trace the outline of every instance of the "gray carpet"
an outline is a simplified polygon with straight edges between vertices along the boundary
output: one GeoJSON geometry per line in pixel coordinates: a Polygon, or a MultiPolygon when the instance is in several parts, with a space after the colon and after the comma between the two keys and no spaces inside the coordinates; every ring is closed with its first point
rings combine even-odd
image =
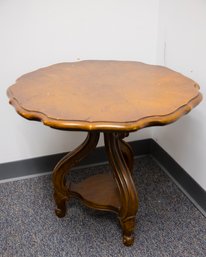
{"type": "MultiPolygon", "coordinates": [[[[135,232],[135,244],[131,247],[125,247],[122,243],[121,230],[115,215],[110,213],[95,211],[87,208],[82,205],[76,200],[71,200],[68,206],[68,212],[65,218],[60,219],[55,216],[53,211],[54,207],[54,203],[52,198],[51,179],[50,175],[42,176],[34,178],[0,184],[0,256],[3,257],[45,257],[77,257],[81,256],[90,257],[99,257],[103,256],[122,257],[159,257],[163,256],[168,257],[193,257],[206,257],[206,219],[180,191],[155,162],[149,157],[144,157],[136,160],[135,167],[135,182],[138,188],[140,201],[139,211],[137,215],[137,226],[135,232]]],[[[84,177],[94,173],[103,172],[109,168],[106,164],[98,167],[73,171],[73,179],[80,180],[84,177]]]]}

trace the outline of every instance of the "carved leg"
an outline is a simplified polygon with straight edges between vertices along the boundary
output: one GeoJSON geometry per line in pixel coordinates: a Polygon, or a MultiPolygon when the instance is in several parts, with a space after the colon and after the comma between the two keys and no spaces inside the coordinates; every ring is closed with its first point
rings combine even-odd
{"type": "Polygon", "coordinates": [[[66,212],[66,202],[69,198],[69,193],[68,189],[66,185],[66,176],[71,168],[77,164],[80,160],[87,156],[89,152],[95,148],[98,142],[99,138],[99,133],[97,132],[90,132],[87,137],[85,141],[78,147],[73,151],[69,153],[63,158],[60,160],[54,169],[53,174],[54,197],[57,207],[55,211],[57,216],[60,217],[64,217],[66,212]]]}
{"type": "Polygon", "coordinates": [[[121,224],[123,231],[123,243],[127,246],[133,245],[134,239],[133,233],[135,224],[135,217],[137,212],[138,206],[138,198],[135,186],[133,180],[131,176],[131,170],[130,172],[131,164],[130,157],[128,158],[130,151],[128,147],[127,149],[127,144],[124,144],[122,140],[125,134],[121,133],[105,133],[105,145],[109,161],[113,170],[113,174],[119,191],[121,204],[120,206],[119,213],[120,224],[121,224]]]}
{"type": "Polygon", "coordinates": [[[131,172],[133,171],[133,164],[134,160],[133,158],[134,154],[132,149],[130,145],[122,139],[130,134],[125,132],[126,133],[121,133],[120,136],[120,147],[123,155],[128,167],[131,172]]]}

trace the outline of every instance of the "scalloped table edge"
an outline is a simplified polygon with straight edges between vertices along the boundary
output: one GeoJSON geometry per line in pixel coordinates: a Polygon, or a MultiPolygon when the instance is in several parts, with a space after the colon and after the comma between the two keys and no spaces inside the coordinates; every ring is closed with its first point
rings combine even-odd
{"type": "Polygon", "coordinates": [[[136,131],[145,127],[153,126],[157,125],[162,126],[173,122],[177,120],[184,115],[191,111],[194,107],[200,103],[203,97],[200,92],[186,104],[180,107],[173,112],[166,115],[157,116],[159,115],[145,117],[136,121],[126,122],[116,122],[111,121],[109,122],[105,121],[91,122],[87,121],[71,120],[63,120],[55,119],[51,118],[40,112],[32,111],[26,109],[20,106],[18,102],[8,89],[7,94],[9,98],[9,102],[16,110],[20,115],[27,119],[41,121],[43,124],[56,129],[65,130],[69,130],[92,131],[125,131],[129,132],[136,131]]]}

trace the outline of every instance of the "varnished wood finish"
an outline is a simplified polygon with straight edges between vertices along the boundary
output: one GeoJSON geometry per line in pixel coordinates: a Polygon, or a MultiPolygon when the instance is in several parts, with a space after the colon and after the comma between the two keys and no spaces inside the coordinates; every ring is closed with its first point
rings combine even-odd
{"type": "Polygon", "coordinates": [[[122,133],[104,133],[105,141],[105,146],[110,164],[113,170],[114,177],[119,191],[121,202],[121,206],[119,212],[119,217],[120,221],[123,231],[123,243],[128,246],[132,245],[134,240],[133,234],[135,223],[135,219],[138,207],[138,198],[135,186],[133,180],[131,176],[131,171],[130,171],[124,156],[121,150],[121,145],[120,140],[123,136],[122,133]]]}
{"type": "Polygon", "coordinates": [[[70,197],[75,197],[80,199],[87,206],[95,209],[114,212],[118,215],[123,232],[123,243],[128,246],[133,244],[134,239],[133,234],[135,223],[135,218],[138,206],[138,199],[137,194],[133,180],[132,181],[131,171],[133,164],[133,158],[132,151],[128,144],[122,139],[129,134],[128,133],[116,132],[110,132],[104,133],[106,151],[111,165],[113,177],[111,174],[100,174],[90,177],[79,183],[70,183],[66,183],[66,177],[70,171],[70,169],[90,151],[96,146],[99,136],[99,132],[89,132],[87,138],[83,144],[75,150],[64,157],[56,166],[53,173],[54,197],[57,206],[56,213],[57,217],[64,217],[66,212],[66,201],[68,201],[70,197]]]}
{"type": "Polygon", "coordinates": [[[82,159],[92,150],[95,148],[98,142],[99,138],[99,133],[97,132],[90,132],[87,137],[85,141],[78,147],[67,155],[61,160],[58,163],[54,169],[53,174],[54,196],[55,201],[57,206],[56,213],[57,217],[64,217],[66,212],[66,202],[69,198],[70,197],[66,183],[66,176],[72,167],[74,166],[82,159]]]}
{"type": "Polygon", "coordinates": [[[174,121],[188,112],[201,101],[202,97],[199,91],[199,87],[196,82],[178,73],[164,67],[144,64],[138,62],[116,61],[82,61],[80,62],[56,64],[27,74],[19,78],[14,85],[8,89],[8,95],[10,99],[10,103],[14,106],[19,114],[28,119],[41,120],[44,124],[55,128],[71,130],[128,131],[134,131],[147,126],[158,125],[163,125],[174,121]]]}
{"type": "Polygon", "coordinates": [[[75,197],[80,199],[89,207],[97,209],[97,210],[112,211],[118,214],[120,209],[121,203],[121,201],[118,189],[116,184],[113,178],[110,173],[103,173],[105,174],[100,174],[92,176],[77,184],[71,183],[69,187],[69,194],[70,194],[75,197]]]}
{"type": "Polygon", "coordinates": [[[9,88],[7,92],[11,103],[16,109],[19,114],[28,119],[40,120],[46,125],[59,129],[72,130],[83,130],[88,131],[88,135],[83,144],[60,160],[56,166],[53,173],[54,197],[57,206],[56,213],[57,217],[63,217],[66,212],[66,202],[72,197],[78,198],[88,206],[100,210],[113,211],[118,215],[123,232],[123,243],[128,246],[133,244],[134,238],[135,217],[138,209],[138,195],[132,178],[133,160],[132,148],[123,139],[131,132],[147,126],[164,125],[173,122],[188,112],[200,102],[202,98],[198,85],[192,80],[178,73],[163,67],[134,62],[108,61],[80,61],[82,62],[56,64],[27,74],[19,78],[14,85],[9,88]],[[66,178],[72,167],[97,146],[100,131],[104,132],[105,147],[111,168],[111,174],[101,174],[88,178],[77,184],[67,183],[66,178]]]}
{"type": "Polygon", "coordinates": [[[133,158],[134,154],[132,148],[128,143],[123,140],[123,138],[128,136],[130,134],[128,133],[121,133],[120,136],[120,143],[119,141],[121,151],[123,155],[128,167],[131,172],[133,171],[133,158]]]}

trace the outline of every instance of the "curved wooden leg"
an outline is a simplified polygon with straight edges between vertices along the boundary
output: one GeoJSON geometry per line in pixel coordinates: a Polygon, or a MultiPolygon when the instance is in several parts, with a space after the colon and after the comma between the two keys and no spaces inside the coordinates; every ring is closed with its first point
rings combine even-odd
{"type": "Polygon", "coordinates": [[[130,150],[128,150],[127,145],[122,143],[123,135],[122,133],[104,133],[105,141],[105,145],[109,161],[112,167],[115,180],[116,181],[120,196],[121,206],[119,210],[119,215],[120,223],[122,227],[123,231],[123,243],[127,246],[133,245],[134,238],[133,234],[135,225],[135,217],[137,212],[138,206],[138,198],[135,186],[132,178],[130,169],[131,167],[131,161],[128,161],[129,158],[127,158],[130,153],[130,150]]]}
{"type": "Polygon", "coordinates": [[[66,202],[69,198],[69,193],[68,189],[66,185],[66,176],[71,168],[77,164],[80,160],[87,156],[89,152],[95,148],[98,142],[99,138],[99,132],[89,132],[87,137],[85,141],[78,147],[73,151],[69,153],[59,161],[55,168],[54,167],[53,175],[54,197],[57,207],[55,211],[57,216],[60,217],[64,217],[66,213],[66,202]]]}
{"type": "Polygon", "coordinates": [[[133,158],[134,154],[132,148],[128,143],[123,140],[123,138],[128,136],[130,134],[125,132],[126,133],[121,133],[120,136],[120,147],[125,160],[130,171],[133,172],[133,166],[134,160],[133,158]]]}

